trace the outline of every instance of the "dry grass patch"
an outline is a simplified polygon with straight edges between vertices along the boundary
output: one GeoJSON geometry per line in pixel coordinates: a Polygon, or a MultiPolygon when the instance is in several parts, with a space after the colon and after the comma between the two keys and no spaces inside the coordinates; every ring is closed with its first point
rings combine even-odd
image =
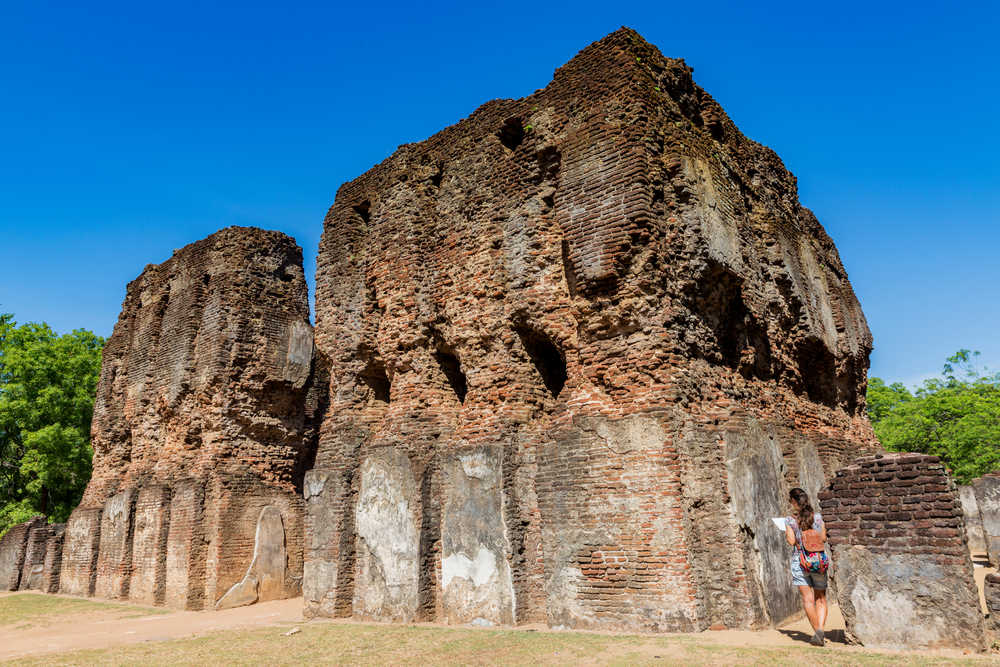
{"type": "Polygon", "coordinates": [[[89,599],[67,597],[27,592],[0,597],[0,628],[21,630],[23,629],[48,626],[66,622],[68,617],[93,614],[97,613],[110,618],[131,618],[168,613],[168,610],[150,607],[141,607],[136,605],[94,601],[89,599]]]}
{"type": "Polygon", "coordinates": [[[302,631],[290,636],[282,636],[293,625],[284,625],[255,630],[218,632],[195,638],[137,644],[107,649],[43,655],[20,664],[101,665],[146,664],[157,665],[198,664],[253,664],[286,665],[308,663],[364,665],[408,664],[431,665],[645,665],[659,664],[748,665],[752,664],[795,665],[814,663],[829,665],[891,665],[905,659],[908,664],[926,665],[984,664],[980,657],[963,660],[894,654],[879,654],[841,646],[819,649],[807,646],[783,648],[737,647],[714,642],[709,635],[669,636],[637,636],[560,632],[537,632],[509,629],[489,630],[325,622],[298,624],[302,631]]]}

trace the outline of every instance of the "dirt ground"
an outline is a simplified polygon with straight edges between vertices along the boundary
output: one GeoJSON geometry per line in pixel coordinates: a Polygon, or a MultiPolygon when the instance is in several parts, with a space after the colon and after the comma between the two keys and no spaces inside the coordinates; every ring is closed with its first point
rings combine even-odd
{"type": "Polygon", "coordinates": [[[903,659],[920,664],[983,663],[989,656],[965,656],[958,652],[895,653],[874,651],[844,644],[842,617],[834,605],[827,625],[829,642],[824,650],[805,644],[812,631],[804,619],[777,630],[751,631],[729,630],[677,635],[630,635],[611,633],[554,632],[542,626],[520,626],[515,629],[466,628],[433,624],[394,625],[335,620],[302,621],[302,599],[283,600],[216,612],[182,612],[136,605],[30,593],[0,593],[0,659],[27,664],[168,664],[243,663],[289,664],[304,661],[371,664],[430,662],[437,664],[677,664],[798,664],[805,660],[833,664],[891,664],[903,659]]]}

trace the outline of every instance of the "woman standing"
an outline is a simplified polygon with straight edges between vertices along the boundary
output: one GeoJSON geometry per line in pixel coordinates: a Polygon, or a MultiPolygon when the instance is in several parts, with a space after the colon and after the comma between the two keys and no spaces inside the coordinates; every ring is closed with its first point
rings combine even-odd
{"type": "Polygon", "coordinates": [[[793,488],[789,494],[792,515],[786,518],[786,541],[794,548],[790,563],[793,582],[799,589],[804,610],[810,623],[814,629],[814,635],[810,640],[811,645],[822,646],[824,642],[824,627],[827,616],[827,604],[826,600],[828,559],[823,550],[826,540],[826,529],[820,514],[812,510],[807,493],[800,488],[793,488]]]}

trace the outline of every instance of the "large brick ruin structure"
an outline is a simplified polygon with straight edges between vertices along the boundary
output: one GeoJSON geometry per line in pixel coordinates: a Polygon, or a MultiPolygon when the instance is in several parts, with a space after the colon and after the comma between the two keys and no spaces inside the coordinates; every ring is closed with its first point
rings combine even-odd
{"type": "Polygon", "coordinates": [[[625,28],[580,52],[544,89],[522,100],[496,100],[422,143],[405,147],[340,190],[325,220],[318,261],[315,352],[299,249],[283,234],[234,227],[187,247],[133,281],[105,356],[94,417],[94,478],[66,526],[59,590],[192,608],[222,607],[295,594],[301,583],[307,615],[504,624],[541,621],[560,627],[669,631],[775,625],[801,609],[788,569],[788,547],[769,519],[786,514],[787,489],[801,485],[815,498],[835,470],[878,447],[864,411],[870,333],[832,241],[796,196],[796,181],[773,152],[745,138],[711,97],[695,85],[684,61],[670,59],[625,28]]]}
{"type": "Polygon", "coordinates": [[[317,272],[317,351],[331,367],[330,406],[321,430],[315,468],[306,476],[305,604],[307,614],[398,620],[505,623],[545,621],[554,626],[676,631],[774,624],[801,610],[790,581],[787,546],[769,518],[786,514],[787,488],[800,485],[815,495],[831,472],[877,446],[864,411],[870,332],[833,244],[811,212],[798,204],[795,180],[772,151],[744,137],[712,98],[695,84],[685,62],[664,57],[631,30],[623,29],[589,47],[557,72],[547,88],[521,100],[496,100],[422,143],[409,145],[340,190],[325,220],[317,272]]]}
{"type": "Polygon", "coordinates": [[[94,473],[79,507],[71,515],[66,529],[60,588],[63,592],[196,609],[292,596],[299,592],[302,566],[302,514],[301,481],[313,453],[316,394],[311,391],[313,344],[300,248],[286,235],[249,228],[229,228],[179,250],[165,263],[149,266],[129,285],[119,320],[105,348],[93,422],[94,473]]]}
{"type": "Polygon", "coordinates": [[[978,650],[985,648],[984,623],[966,540],[965,520],[956,485],[936,456],[920,454],[882,454],[861,458],[837,472],[827,491],[820,494],[835,568],[838,603],[845,620],[849,638],[866,646],[899,649],[951,647],[978,650]]]}

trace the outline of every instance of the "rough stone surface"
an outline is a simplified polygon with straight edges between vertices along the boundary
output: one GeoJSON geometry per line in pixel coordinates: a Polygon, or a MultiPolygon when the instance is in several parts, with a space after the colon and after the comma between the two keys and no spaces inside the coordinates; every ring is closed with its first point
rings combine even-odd
{"type": "Polygon", "coordinates": [[[262,510],[258,520],[255,536],[253,559],[244,577],[227,592],[216,604],[216,609],[223,609],[250,604],[259,600],[279,599],[284,589],[286,560],[285,535],[280,510],[269,505],[262,510]]]}
{"type": "Polygon", "coordinates": [[[982,522],[983,535],[990,564],[995,567],[1000,566],[1000,471],[996,471],[975,480],[972,483],[982,522]]]}
{"type": "Polygon", "coordinates": [[[340,190],[325,220],[317,273],[317,366],[330,370],[330,407],[322,424],[314,469],[305,477],[305,614],[488,623],[548,621],[553,626],[638,630],[692,630],[777,624],[797,611],[784,546],[769,517],[783,515],[790,485],[817,492],[836,468],[879,448],[864,412],[870,333],[833,244],[813,215],[797,201],[795,180],[773,152],[744,137],[712,98],[695,84],[684,61],[665,58],[631,30],[623,29],[589,47],[557,72],[549,86],[521,100],[496,100],[422,143],[409,145],[340,190]]]}
{"type": "Polygon", "coordinates": [[[976,498],[974,489],[970,484],[958,487],[965,522],[968,545],[970,552],[983,553],[987,551],[982,518],[976,498]]]}
{"type": "Polygon", "coordinates": [[[984,626],[966,538],[963,513],[955,484],[937,457],[920,454],[897,454],[863,457],[836,473],[827,491],[819,494],[833,556],[839,605],[845,619],[848,639],[868,646],[895,649],[911,649],[947,647],[978,650],[985,649],[984,626]]]}
{"type": "Polygon", "coordinates": [[[180,249],[165,263],[149,266],[129,285],[119,320],[105,348],[93,419],[94,472],[81,503],[68,521],[61,586],[63,592],[198,609],[212,605],[243,577],[254,559],[258,520],[264,507],[272,508],[283,528],[281,581],[268,580],[257,596],[262,600],[298,595],[302,570],[302,479],[315,451],[316,414],[322,407],[313,379],[313,345],[301,252],[292,239],[276,232],[234,226],[180,249]]]}
{"type": "Polygon", "coordinates": [[[29,521],[11,527],[0,541],[0,591],[14,591],[19,590],[29,544],[30,533],[37,527],[43,526],[45,522],[43,518],[37,517],[29,521]]]}
{"type": "Polygon", "coordinates": [[[1000,573],[992,573],[985,578],[984,587],[984,595],[988,611],[987,628],[992,634],[994,638],[1000,638],[1000,573]]]}

